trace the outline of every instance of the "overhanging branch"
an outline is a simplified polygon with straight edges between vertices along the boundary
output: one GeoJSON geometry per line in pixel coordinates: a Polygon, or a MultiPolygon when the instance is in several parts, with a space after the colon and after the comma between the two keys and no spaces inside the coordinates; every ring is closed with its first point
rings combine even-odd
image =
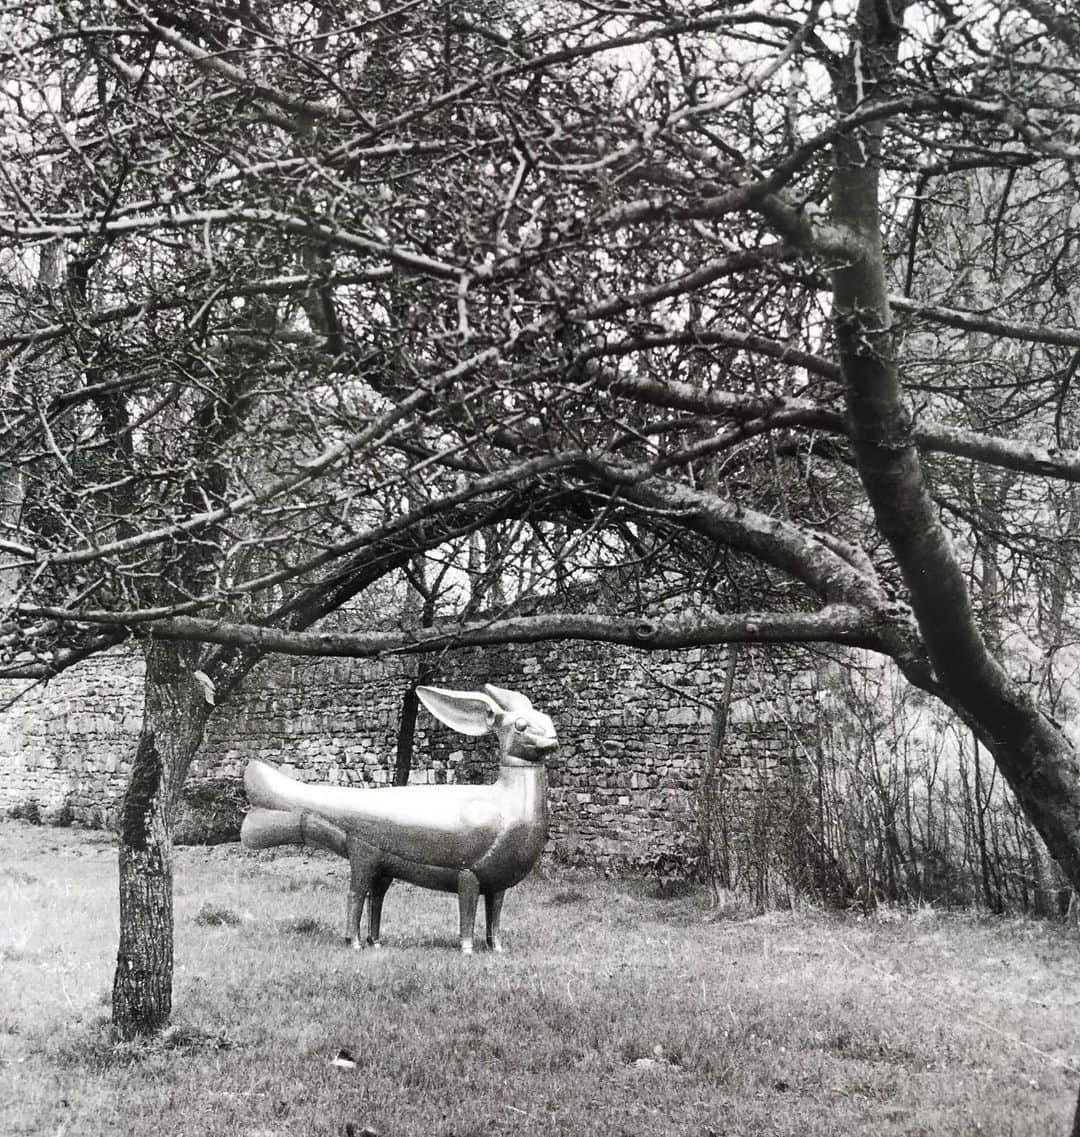
{"type": "Polygon", "coordinates": [[[832,604],[813,612],[708,614],[652,619],[631,619],[593,615],[559,614],[514,617],[484,622],[441,624],[428,628],[381,632],[291,632],[259,625],[186,617],[140,625],[134,630],[141,636],[205,642],[257,649],[267,653],[364,658],[392,654],[414,654],[466,647],[559,640],[585,640],[618,643],[644,650],[669,650],[725,643],[829,642],[880,650],[878,616],[852,605],[832,604]]]}

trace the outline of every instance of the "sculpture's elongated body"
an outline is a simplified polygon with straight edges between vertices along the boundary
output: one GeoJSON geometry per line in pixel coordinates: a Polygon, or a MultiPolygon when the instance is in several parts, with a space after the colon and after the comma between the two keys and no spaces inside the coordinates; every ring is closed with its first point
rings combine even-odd
{"type": "Polygon", "coordinates": [[[550,718],[535,711],[525,696],[487,685],[484,692],[461,693],[418,687],[419,698],[432,713],[461,732],[477,735],[494,730],[501,746],[500,775],[495,783],[483,786],[412,786],[381,789],[366,789],[299,782],[264,762],[251,762],[245,773],[245,789],[254,808],[245,819],[241,838],[247,847],[309,842],[349,856],[351,873],[347,936],[359,948],[359,921],[366,896],[369,904],[369,944],[379,943],[382,899],[394,879],[459,894],[461,950],[471,953],[477,896],[485,895],[488,944],[499,951],[499,918],[504,891],[524,878],[539,859],[547,837],[547,780],[542,758],[558,744],[550,718]]]}
{"type": "MultiPolygon", "coordinates": [[[[456,874],[466,869],[473,872],[484,890],[503,890],[519,882],[532,868],[543,849],[547,828],[547,773],[541,765],[504,766],[496,783],[480,786],[413,786],[379,789],[350,788],[298,782],[264,762],[253,761],[245,772],[245,787],[250,801],[270,808],[272,812],[315,816],[308,827],[325,820],[344,833],[346,841],[358,842],[395,859],[398,867],[394,877],[430,888],[456,891],[456,874]]],[[[306,838],[314,843],[329,844],[309,831],[306,838]]]]}

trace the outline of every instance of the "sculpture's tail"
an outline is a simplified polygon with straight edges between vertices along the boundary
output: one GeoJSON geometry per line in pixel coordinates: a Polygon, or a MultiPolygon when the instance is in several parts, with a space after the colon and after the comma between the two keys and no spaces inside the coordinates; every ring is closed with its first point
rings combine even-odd
{"type": "Polygon", "coordinates": [[[251,805],[276,810],[291,810],[300,806],[299,796],[303,793],[303,784],[268,763],[258,760],[252,760],[247,765],[244,775],[244,786],[246,794],[251,805]]]}
{"type": "Polygon", "coordinates": [[[254,808],[245,816],[241,829],[241,841],[244,847],[254,849],[290,844],[305,845],[316,845],[327,849],[343,857],[347,855],[345,834],[340,828],[316,814],[300,811],[254,808]]]}
{"type": "Polygon", "coordinates": [[[246,815],[241,830],[241,839],[244,846],[250,848],[262,848],[284,844],[319,845],[343,856],[347,855],[344,831],[337,825],[312,811],[305,795],[310,792],[307,786],[265,762],[253,760],[246,766],[244,778],[245,790],[253,809],[246,815]]]}
{"type": "Polygon", "coordinates": [[[258,760],[251,760],[245,769],[244,784],[248,800],[253,807],[296,814],[316,815],[341,831],[351,828],[354,824],[362,826],[370,824],[385,814],[386,804],[393,800],[386,792],[366,788],[304,782],[290,776],[271,764],[258,760]]]}

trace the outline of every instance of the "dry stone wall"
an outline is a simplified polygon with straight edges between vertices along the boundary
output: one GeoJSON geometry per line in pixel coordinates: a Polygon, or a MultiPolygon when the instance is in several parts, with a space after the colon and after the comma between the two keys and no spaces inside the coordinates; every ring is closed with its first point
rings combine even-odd
{"type": "Polygon", "coordinates": [[[97,828],[113,822],[126,782],[128,766],[138,735],[142,710],[142,663],[140,658],[114,652],[94,656],[45,685],[19,681],[0,681],[0,813],[21,813],[52,821],[65,817],[97,828]]]}
{"type": "MultiPolygon", "coordinates": [[[[713,727],[713,707],[722,698],[724,649],[697,649],[677,654],[642,653],[601,643],[515,645],[459,652],[427,661],[426,682],[464,690],[487,681],[522,691],[554,719],[562,745],[550,763],[551,855],[564,862],[619,871],[686,864],[700,843],[698,822],[702,777],[713,727]]],[[[307,780],[346,785],[386,785],[392,780],[399,711],[405,689],[416,674],[417,660],[397,658],[379,661],[279,658],[264,661],[233,700],[217,710],[188,782],[195,788],[209,780],[240,779],[247,760],[264,758],[307,780]]],[[[115,653],[90,660],[43,687],[32,688],[0,714],[0,812],[39,812],[45,820],[61,817],[92,825],[111,825],[117,814],[141,716],[142,660],[128,653],[115,653]]],[[[752,789],[762,773],[794,761],[813,727],[815,674],[792,653],[776,671],[776,658],[742,649],[724,752],[723,784],[728,791],[752,789]]],[[[489,780],[496,774],[494,741],[456,735],[420,710],[411,782],[435,784],[489,780]]],[[[0,683],[0,706],[28,685],[0,683]]]]}

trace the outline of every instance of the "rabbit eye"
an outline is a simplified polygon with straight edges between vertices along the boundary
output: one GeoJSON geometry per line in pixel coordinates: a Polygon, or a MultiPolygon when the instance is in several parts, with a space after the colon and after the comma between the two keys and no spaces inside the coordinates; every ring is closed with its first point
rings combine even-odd
{"type": "Polygon", "coordinates": [[[518,718],[514,725],[516,730],[520,732],[526,732],[528,725],[527,720],[523,718],[518,718]]]}

